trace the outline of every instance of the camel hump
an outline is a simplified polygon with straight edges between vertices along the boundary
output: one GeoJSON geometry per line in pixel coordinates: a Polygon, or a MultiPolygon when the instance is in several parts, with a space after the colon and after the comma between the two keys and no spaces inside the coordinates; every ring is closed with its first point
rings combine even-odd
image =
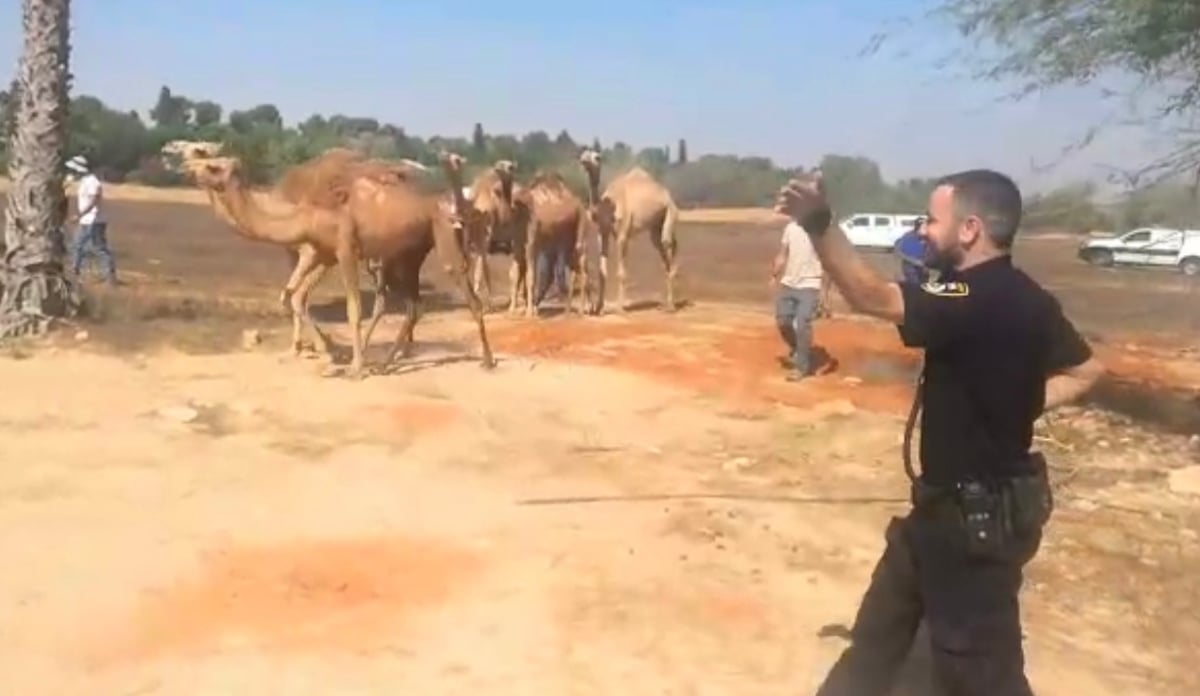
{"type": "Polygon", "coordinates": [[[570,191],[565,178],[557,171],[539,170],[534,176],[528,188],[537,188],[549,191],[570,191]]]}

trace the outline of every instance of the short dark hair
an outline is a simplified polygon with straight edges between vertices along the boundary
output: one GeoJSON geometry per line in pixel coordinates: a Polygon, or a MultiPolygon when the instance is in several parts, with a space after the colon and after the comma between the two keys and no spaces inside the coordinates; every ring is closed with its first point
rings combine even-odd
{"type": "Polygon", "coordinates": [[[955,209],[959,216],[974,215],[985,221],[986,232],[996,245],[1004,249],[1011,248],[1021,221],[1023,204],[1020,190],[1011,178],[994,170],[984,169],[975,169],[954,173],[943,177],[936,182],[936,187],[947,186],[952,188],[955,209]]]}

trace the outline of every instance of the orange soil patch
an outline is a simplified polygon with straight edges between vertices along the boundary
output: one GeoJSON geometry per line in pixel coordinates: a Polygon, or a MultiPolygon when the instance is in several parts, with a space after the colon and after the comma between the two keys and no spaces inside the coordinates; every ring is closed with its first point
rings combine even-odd
{"type": "Polygon", "coordinates": [[[199,654],[244,649],[283,651],[355,651],[392,645],[404,621],[414,613],[439,605],[480,570],[482,559],[467,551],[428,540],[390,539],[308,541],[273,547],[228,549],[212,553],[199,577],[185,580],[146,597],[134,616],[132,643],[121,653],[132,659],[169,654],[199,654]]]}
{"type": "Polygon", "coordinates": [[[816,342],[840,365],[833,373],[814,377],[799,384],[784,381],[785,371],[777,362],[785,347],[772,322],[703,326],[678,317],[638,318],[620,324],[574,318],[521,322],[496,327],[490,332],[498,349],[519,354],[551,357],[630,370],[697,391],[718,394],[744,405],[779,403],[805,408],[832,399],[846,399],[862,409],[893,413],[905,413],[911,399],[911,384],[904,382],[847,382],[843,377],[852,375],[870,359],[885,360],[904,366],[915,365],[919,354],[901,348],[896,338],[865,322],[817,321],[816,342]]]}
{"type": "Polygon", "coordinates": [[[462,415],[461,411],[452,403],[429,400],[409,400],[389,407],[388,412],[394,425],[407,431],[426,432],[439,430],[457,421],[462,415]]]}
{"type": "MultiPolygon", "coordinates": [[[[906,414],[912,399],[912,373],[921,361],[921,351],[903,347],[893,327],[883,323],[832,319],[815,321],[814,345],[831,359],[827,372],[798,383],[786,382],[778,359],[787,351],[771,320],[706,325],[680,317],[638,317],[619,324],[571,317],[557,320],[519,321],[496,327],[491,333],[499,350],[618,367],[701,392],[719,394],[744,406],[778,403],[804,408],[832,400],[847,400],[860,409],[883,413],[906,414]]],[[[1161,389],[1200,390],[1200,367],[1195,360],[1174,359],[1149,351],[1096,346],[1097,355],[1108,367],[1111,379],[1161,389]]]]}
{"type": "Polygon", "coordinates": [[[730,628],[755,630],[764,628],[769,622],[770,610],[766,602],[761,597],[731,590],[707,593],[699,599],[699,613],[706,619],[722,626],[730,628]]]}

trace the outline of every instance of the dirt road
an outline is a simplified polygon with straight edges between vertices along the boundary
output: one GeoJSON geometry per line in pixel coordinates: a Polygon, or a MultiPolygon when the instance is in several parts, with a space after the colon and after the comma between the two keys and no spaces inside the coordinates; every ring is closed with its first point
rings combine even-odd
{"type": "MultiPolygon", "coordinates": [[[[780,379],[763,271],[775,233],[689,227],[684,259],[693,306],[668,319],[653,311],[597,319],[489,320],[501,365],[490,375],[473,364],[471,332],[459,310],[431,312],[417,330],[418,355],[399,369],[358,382],[320,377],[318,362],[279,358],[285,321],[271,300],[286,272],[282,252],[240,241],[191,206],[137,208],[117,205],[111,234],[130,285],[95,297],[108,321],[45,345],[16,346],[0,362],[0,414],[5,466],[0,476],[0,632],[0,669],[7,692],[25,694],[461,694],[768,694],[809,692],[845,643],[821,629],[850,622],[891,516],[904,510],[898,442],[915,356],[897,349],[893,329],[860,321],[821,322],[817,340],[837,362],[835,371],[799,386],[780,379]],[[530,498],[625,496],[625,500],[537,505],[530,498]],[[243,329],[260,331],[264,344],[240,349],[243,329]],[[700,270],[721,280],[701,284],[700,270]]],[[[1187,435],[1156,432],[1101,409],[1060,413],[1041,425],[1039,443],[1055,463],[1059,508],[1023,593],[1030,674],[1043,695],[1192,694],[1200,687],[1188,645],[1200,643],[1198,501],[1175,484],[1200,461],[1187,435]]],[[[1194,360],[1176,351],[1110,342],[1100,346],[1128,388],[1200,387],[1194,360]]],[[[638,254],[633,296],[658,295],[652,266],[638,254]]],[[[1093,273],[1063,263],[1048,270],[1070,285],[1093,273]]],[[[920,650],[903,693],[925,694],[920,650]]],[[[1152,329],[1131,311],[1115,336],[1152,329]]],[[[1141,298],[1173,296],[1137,283],[1141,298]]],[[[1079,316],[1101,311],[1081,295],[1079,316]]]]}

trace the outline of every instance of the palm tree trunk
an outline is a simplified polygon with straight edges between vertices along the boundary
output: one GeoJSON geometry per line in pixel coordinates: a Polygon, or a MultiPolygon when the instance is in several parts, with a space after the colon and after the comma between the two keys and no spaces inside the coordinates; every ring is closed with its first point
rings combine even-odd
{"type": "Polygon", "coordinates": [[[63,269],[63,230],[67,209],[63,178],[68,110],[69,68],[69,26],[70,0],[22,0],[24,44],[17,72],[16,124],[10,145],[9,175],[12,182],[7,201],[3,274],[3,295],[0,299],[0,338],[46,332],[53,318],[74,316],[82,305],[76,289],[65,277],[63,269]]]}

